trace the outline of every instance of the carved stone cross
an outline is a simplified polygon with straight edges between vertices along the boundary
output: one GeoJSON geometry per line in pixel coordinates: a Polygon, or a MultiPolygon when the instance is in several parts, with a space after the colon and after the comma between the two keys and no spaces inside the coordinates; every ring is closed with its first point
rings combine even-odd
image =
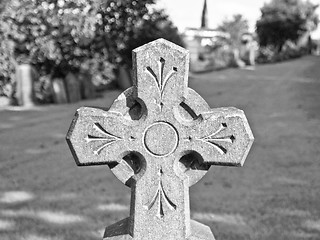
{"type": "Polygon", "coordinates": [[[189,187],[199,181],[207,172],[211,165],[242,166],[253,142],[253,136],[243,111],[233,108],[223,108],[211,109],[202,97],[193,90],[187,87],[188,77],[189,56],[188,51],[163,39],[162,38],[133,50],[134,86],[123,92],[114,102],[108,111],[94,108],[83,107],[78,109],[67,136],[67,141],[78,166],[107,164],[117,178],[131,188],[131,208],[129,217],[106,228],[104,239],[167,240],[210,240],[215,239],[210,229],[206,226],[190,219],[189,194],[189,187]]]}

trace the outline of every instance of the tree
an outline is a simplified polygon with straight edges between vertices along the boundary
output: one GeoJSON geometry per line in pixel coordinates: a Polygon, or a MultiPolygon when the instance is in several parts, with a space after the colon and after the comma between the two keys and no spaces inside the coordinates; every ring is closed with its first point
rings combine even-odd
{"type": "Polygon", "coordinates": [[[271,2],[264,5],[261,9],[261,18],[257,21],[256,26],[256,30],[259,40],[260,46],[271,46],[276,48],[280,52],[283,46],[287,40],[295,42],[304,34],[307,32],[313,31],[317,26],[319,20],[317,15],[316,10],[318,6],[313,4],[308,1],[298,0],[272,0],[271,2]]]}
{"type": "MultiPolygon", "coordinates": [[[[79,71],[82,67],[89,69],[93,59],[102,63],[109,62],[116,64],[126,64],[131,65],[131,52],[134,48],[157,38],[164,37],[181,45],[181,40],[176,29],[163,11],[152,9],[156,0],[120,0],[33,0],[11,0],[0,16],[0,35],[5,43],[12,42],[14,45],[12,54],[17,62],[28,62],[34,65],[45,74],[64,75],[70,71],[79,71]]],[[[4,68],[0,66],[0,72],[9,70],[4,68]]]]}
{"type": "Polygon", "coordinates": [[[10,0],[7,4],[5,9],[0,15],[0,95],[3,88],[8,85],[15,86],[15,67],[17,64],[24,63],[32,64],[37,69],[41,76],[49,75],[50,76],[42,79],[51,79],[55,77],[64,77],[70,72],[89,74],[93,76],[93,80],[101,79],[103,83],[108,82],[113,79],[114,73],[113,74],[114,66],[108,62],[108,54],[106,49],[95,49],[95,33],[97,21],[97,5],[95,0],[10,0]]]}
{"type": "Polygon", "coordinates": [[[124,65],[131,66],[131,53],[134,48],[161,37],[181,45],[183,44],[176,28],[162,9],[157,11],[154,7],[155,0],[78,0],[9,0],[0,16],[0,84],[13,80],[15,65],[21,63],[29,63],[35,66],[41,76],[46,75],[53,77],[64,77],[70,72],[88,72],[98,80],[114,78],[114,66],[124,65]]]}
{"type": "Polygon", "coordinates": [[[226,19],[218,26],[218,30],[223,31],[230,34],[230,45],[237,48],[238,47],[239,47],[241,40],[241,36],[249,31],[248,21],[240,14],[235,14],[231,20],[226,19]]]}
{"type": "Polygon", "coordinates": [[[181,46],[185,45],[184,44],[179,34],[178,35],[178,30],[174,25],[169,19],[167,14],[165,14],[164,10],[154,10],[144,18],[139,28],[135,29],[135,32],[125,51],[124,52],[125,59],[124,60],[131,64],[131,56],[132,50],[142,45],[157,39],[159,38],[163,38],[181,46]]]}
{"type": "Polygon", "coordinates": [[[0,0],[0,13],[4,10],[9,1],[10,0],[0,0]]]}
{"type": "Polygon", "coordinates": [[[135,48],[158,38],[162,37],[181,45],[183,44],[176,27],[173,24],[163,10],[155,10],[153,7],[155,0],[121,0],[123,1],[115,0],[104,1],[102,0],[98,7],[98,15],[99,19],[96,32],[97,44],[103,45],[109,51],[109,61],[118,64],[125,64],[131,66],[131,51],[135,48]]]}
{"type": "Polygon", "coordinates": [[[52,0],[48,1],[40,0],[11,0],[2,14],[2,21],[0,27],[0,31],[6,42],[13,42],[15,46],[13,54],[17,62],[26,62],[36,65],[39,71],[41,69],[46,74],[63,74],[68,71],[78,70],[81,66],[84,60],[92,58],[95,53],[91,48],[90,44],[94,37],[95,23],[96,25],[95,13],[92,8],[92,0],[52,0]]]}

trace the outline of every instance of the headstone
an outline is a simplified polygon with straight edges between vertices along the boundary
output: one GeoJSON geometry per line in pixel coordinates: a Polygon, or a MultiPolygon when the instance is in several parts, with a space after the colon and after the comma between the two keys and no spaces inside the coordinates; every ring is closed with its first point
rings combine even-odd
{"type": "Polygon", "coordinates": [[[75,74],[69,72],[65,78],[66,87],[67,91],[67,95],[69,103],[72,103],[77,102],[81,100],[80,85],[80,81],[76,78],[75,74]]]}
{"type": "Polygon", "coordinates": [[[109,166],[116,177],[131,189],[131,208],[129,217],[106,228],[103,240],[125,239],[146,240],[161,240],[165,239],[174,240],[212,240],[214,237],[209,227],[190,219],[189,192],[189,187],[199,181],[207,172],[211,165],[242,166],[253,142],[253,136],[243,111],[233,108],[223,108],[211,109],[202,97],[192,89],[187,87],[189,59],[188,51],[162,38],[133,50],[134,86],[123,92],[114,102],[108,111],[100,109],[85,107],[78,109],[72,123],[66,138],[77,164],[81,166],[105,164],[109,166]]]}
{"type": "Polygon", "coordinates": [[[246,65],[253,66],[255,65],[255,55],[257,48],[257,44],[254,40],[251,34],[246,33],[242,35],[241,39],[241,43],[239,47],[239,49],[235,49],[234,52],[234,57],[236,65],[241,68],[245,67],[246,65]]]}
{"type": "Polygon", "coordinates": [[[84,99],[91,99],[95,97],[96,95],[95,87],[93,83],[92,82],[92,78],[90,74],[83,72],[82,72],[78,74],[78,78],[80,82],[80,88],[81,98],[84,99]]]}
{"type": "Polygon", "coordinates": [[[37,74],[30,64],[20,64],[22,65],[17,65],[16,70],[16,83],[17,81],[16,97],[18,105],[26,107],[31,107],[35,105],[34,86],[34,82],[37,74]]]}
{"type": "Polygon", "coordinates": [[[52,85],[54,98],[54,102],[58,104],[63,104],[68,102],[67,97],[66,91],[63,79],[59,78],[55,78],[54,80],[53,78],[52,85]]]}
{"type": "Polygon", "coordinates": [[[6,107],[10,105],[10,99],[9,98],[4,96],[0,96],[0,108],[6,107]]]}
{"type": "Polygon", "coordinates": [[[318,41],[315,41],[315,48],[314,52],[316,53],[313,53],[317,56],[320,56],[320,40],[316,40],[318,41]]]}

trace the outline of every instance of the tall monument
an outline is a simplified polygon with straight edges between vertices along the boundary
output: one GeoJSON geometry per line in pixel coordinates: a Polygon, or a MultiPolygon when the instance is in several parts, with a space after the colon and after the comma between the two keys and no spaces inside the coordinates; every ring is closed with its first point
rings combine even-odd
{"type": "Polygon", "coordinates": [[[208,15],[207,6],[207,2],[208,1],[204,0],[204,4],[202,12],[201,24],[201,28],[208,28],[208,15]]]}

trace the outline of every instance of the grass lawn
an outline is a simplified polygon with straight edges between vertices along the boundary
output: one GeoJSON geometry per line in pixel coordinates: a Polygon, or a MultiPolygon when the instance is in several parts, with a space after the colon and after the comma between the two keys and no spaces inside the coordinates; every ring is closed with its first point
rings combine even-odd
{"type": "MultiPolygon", "coordinates": [[[[212,107],[235,106],[245,111],[255,137],[255,141],[243,168],[213,167],[203,180],[191,188],[191,214],[193,218],[210,226],[217,240],[277,240],[320,239],[320,69],[320,58],[311,56],[285,63],[257,66],[255,71],[232,69],[192,76],[188,84],[204,97],[212,107]]],[[[42,106],[30,111],[4,110],[0,111],[0,240],[87,240],[102,239],[104,227],[128,216],[129,212],[130,190],[117,180],[106,166],[88,167],[77,168],[64,139],[76,109],[82,105],[108,107],[120,92],[112,91],[105,94],[104,98],[74,104],[55,106],[42,106]]]]}

